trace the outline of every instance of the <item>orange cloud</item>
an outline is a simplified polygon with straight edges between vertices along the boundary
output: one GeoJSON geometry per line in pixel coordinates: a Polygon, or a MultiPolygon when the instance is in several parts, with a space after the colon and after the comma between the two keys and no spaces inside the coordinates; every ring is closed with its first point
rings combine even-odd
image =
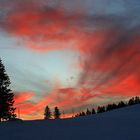
{"type": "Polygon", "coordinates": [[[25,101],[31,99],[34,95],[35,97],[35,94],[31,92],[20,92],[16,93],[16,94],[14,98],[15,102],[15,105],[17,105],[17,104],[25,102],[25,101]]]}
{"type": "Polygon", "coordinates": [[[14,12],[8,16],[6,25],[4,25],[5,29],[12,35],[20,37],[22,37],[25,43],[25,46],[31,49],[39,51],[49,51],[62,49],[68,47],[67,43],[73,41],[73,38],[77,37],[76,36],[76,30],[74,23],[77,19],[79,15],[66,15],[64,11],[61,9],[51,9],[45,10],[47,9],[42,10],[38,9],[34,9],[25,11],[19,10],[14,12]]]}
{"type": "Polygon", "coordinates": [[[113,30],[117,33],[116,36],[115,36],[108,38],[109,36],[106,36],[107,38],[105,38],[105,42],[99,42],[102,43],[96,46],[96,44],[93,48],[89,48],[89,52],[88,52],[84,55],[85,59],[82,64],[83,72],[80,79],[79,80],[79,84],[80,86],[84,85],[93,87],[93,91],[97,91],[102,93],[102,95],[119,96],[131,96],[140,95],[140,90],[139,86],[140,82],[140,75],[139,77],[140,68],[139,64],[140,58],[140,52],[139,54],[140,49],[138,44],[140,43],[140,40],[138,39],[140,36],[137,30],[135,28],[134,30],[130,30],[127,34],[125,33],[121,34],[117,31],[113,30]]]}
{"type": "MultiPolygon", "coordinates": [[[[21,116],[28,115],[26,114],[31,114],[39,111],[44,110],[44,109],[46,105],[50,105],[51,108],[55,108],[53,107],[57,106],[61,109],[66,110],[71,109],[73,107],[80,107],[81,105],[85,105],[90,100],[94,97],[97,96],[92,94],[90,89],[82,88],[84,89],[79,89],[79,90],[71,88],[63,88],[61,89],[54,89],[48,96],[44,97],[40,100],[37,102],[31,102],[29,99],[35,94],[30,94],[26,92],[23,92],[18,95],[18,98],[16,95],[15,100],[15,107],[16,105],[17,109],[20,109],[20,112],[21,116]]],[[[42,116],[44,115],[42,114],[41,114],[42,116]]]]}
{"type": "Polygon", "coordinates": [[[33,103],[26,100],[33,98],[34,93],[28,93],[24,92],[20,94],[15,97],[15,104],[22,108],[21,113],[24,115],[33,113],[44,108],[48,104],[53,107],[58,106],[65,109],[69,109],[73,106],[74,107],[79,107],[91,103],[93,98],[97,96],[96,91],[102,95],[114,96],[132,96],[140,94],[140,90],[139,86],[140,84],[140,64],[139,66],[140,58],[140,49],[139,45],[140,43],[139,37],[140,39],[139,27],[131,27],[126,24],[122,18],[115,17],[117,20],[109,16],[105,17],[100,16],[97,18],[96,16],[91,17],[89,16],[87,17],[83,14],[81,15],[75,11],[75,15],[67,12],[63,9],[59,8],[39,7],[37,2],[31,2],[28,6],[27,2],[23,7],[18,5],[16,5],[14,10],[10,13],[8,13],[6,18],[2,25],[3,29],[11,35],[22,38],[24,42],[26,47],[35,51],[40,51],[45,52],[50,51],[59,50],[71,47],[74,51],[78,51],[81,56],[81,61],[78,66],[81,68],[82,72],[79,77],[79,81],[75,88],[62,88],[61,84],[54,88],[50,94],[39,101],[35,103],[33,103]],[[21,9],[17,7],[22,7],[21,9]]]}

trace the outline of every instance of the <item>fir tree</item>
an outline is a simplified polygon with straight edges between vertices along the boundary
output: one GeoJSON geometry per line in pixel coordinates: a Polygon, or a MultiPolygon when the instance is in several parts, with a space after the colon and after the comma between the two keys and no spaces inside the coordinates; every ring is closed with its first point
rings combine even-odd
{"type": "Polygon", "coordinates": [[[135,104],[139,104],[140,102],[140,98],[136,96],[135,99],[135,104]]]}
{"type": "Polygon", "coordinates": [[[96,114],[96,112],[94,108],[92,108],[92,114],[96,114]]]}
{"type": "Polygon", "coordinates": [[[120,101],[117,106],[117,108],[121,108],[127,106],[123,101],[120,101]]]}
{"type": "Polygon", "coordinates": [[[61,115],[61,113],[58,107],[55,107],[54,110],[54,117],[55,119],[59,119],[61,115]]]}
{"type": "Polygon", "coordinates": [[[87,108],[86,115],[91,115],[92,114],[90,110],[89,112],[89,108],[88,110],[87,108]]]}
{"type": "Polygon", "coordinates": [[[50,106],[46,106],[44,115],[44,119],[51,119],[52,115],[51,111],[49,107],[50,106]]]}
{"type": "Polygon", "coordinates": [[[86,116],[86,114],[83,110],[83,113],[82,111],[80,116],[86,116]]]}
{"type": "Polygon", "coordinates": [[[106,111],[109,111],[117,108],[117,106],[114,102],[113,104],[108,104],[106,107],[106,111]]]}
{"type": "Polygon", "coordinates": [[[7,74],[6,75],[6,71],[4,65],[3,66],[2,62],[0,58],[0,121],[2,121],[2,119],[5,120],[12,119],[10,118],[14,118],[17,116],[14,114],[15,108],[13,107],[14,101],[14,95],[10,89],[9,87],[10,83],[10,80],[7,74]]]}
{"type": "Polygon", "coordinates": [[[128,103],[128,105],[134,105],[135,104],[135,100],[134,97],[130,99],[128,103]]]}
{"type": "Polygon", "coordinates": [[[104,106],[98,106],[97,111],[97,113],[102,113],[106,111],[104,106]]]}

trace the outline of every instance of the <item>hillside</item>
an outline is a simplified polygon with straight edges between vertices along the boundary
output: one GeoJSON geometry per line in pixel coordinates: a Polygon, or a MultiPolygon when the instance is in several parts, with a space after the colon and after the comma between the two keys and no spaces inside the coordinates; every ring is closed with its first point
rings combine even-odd
{"type": "Polygon", "coordinates": [[[58,120],[36,121],[13,122],[9,122],[1,123],[0,126],[0,140],[139,140],[140,138],[140,105],[133,105],[135,106],[131,106],[116,110],[104,113],[91,116],[75,118],[71,119],[58,120]]]}

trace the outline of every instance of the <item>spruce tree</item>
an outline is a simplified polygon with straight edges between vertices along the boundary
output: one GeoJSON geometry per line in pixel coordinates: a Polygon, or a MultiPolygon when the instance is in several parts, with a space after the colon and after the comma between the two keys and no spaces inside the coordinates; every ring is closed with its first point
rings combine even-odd
{"type": "Polygon", "coordinates": [[[89,108],[88,110],[87,108],[86,115],[91,115],[92,114],[90,110],[89,112],[89,108]]]}
{"type": "Polygon", "coordinates": [[[140,102],[140,98],[136,96],[135,99],[135,104],[139,104],[140,102]]]}
{"type": "Polygon", "coordinates": [[[14,101],[14,95],[9,87],[10,85],[10,80],[7,74],[6,75],[6,71],[4,65],[3,66],[2,62],[0,58],[0,121],[5,120],[12,119],[10,118],[14,118],[17,116],[14,114],[15,108],[13,107],[14,101]]]}
{"type": "Polygon", "coordinates": [[[61,113],[58,107],[55,107],[54,110],[54,117],[55,119],[59,119],[61,115],[61,113]]]}
{"type": "Polygon", "coordinates": [[[96,112],[94,108],[92,108],[92,114],[96,114],[96,112]]]}
{"type": "Polygon", "coordinates": [[[104,106],[98,106],[97,111],[97,113],[102,113],[106,111],[104,106]]]}
{"type": "Polygon", "coordinates": [[[46,106],[44,115],[44,119],[51,119],[52,115],[51,111],[49,107],[50,106],[46,106]]]}
{"type": "Polygon", "coordinates": [[[117,106],[117,108],[121,108],[126,106],[126,104],[122,101],[120,101],[117,106]]]}

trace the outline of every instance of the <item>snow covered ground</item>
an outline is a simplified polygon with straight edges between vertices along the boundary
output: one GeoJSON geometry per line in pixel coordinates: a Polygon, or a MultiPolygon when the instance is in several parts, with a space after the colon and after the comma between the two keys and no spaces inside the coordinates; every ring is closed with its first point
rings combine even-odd
{"type": "Polygon", "coordinates": [[[0,126],[0,140],[140,140],[140,105],[135,105],[133,106],[132,106],[116,110],[92,116],[75,118],[72,119],[43,121],[33,121],[15,122],[11,122],[1,123],[0,126]]]}

